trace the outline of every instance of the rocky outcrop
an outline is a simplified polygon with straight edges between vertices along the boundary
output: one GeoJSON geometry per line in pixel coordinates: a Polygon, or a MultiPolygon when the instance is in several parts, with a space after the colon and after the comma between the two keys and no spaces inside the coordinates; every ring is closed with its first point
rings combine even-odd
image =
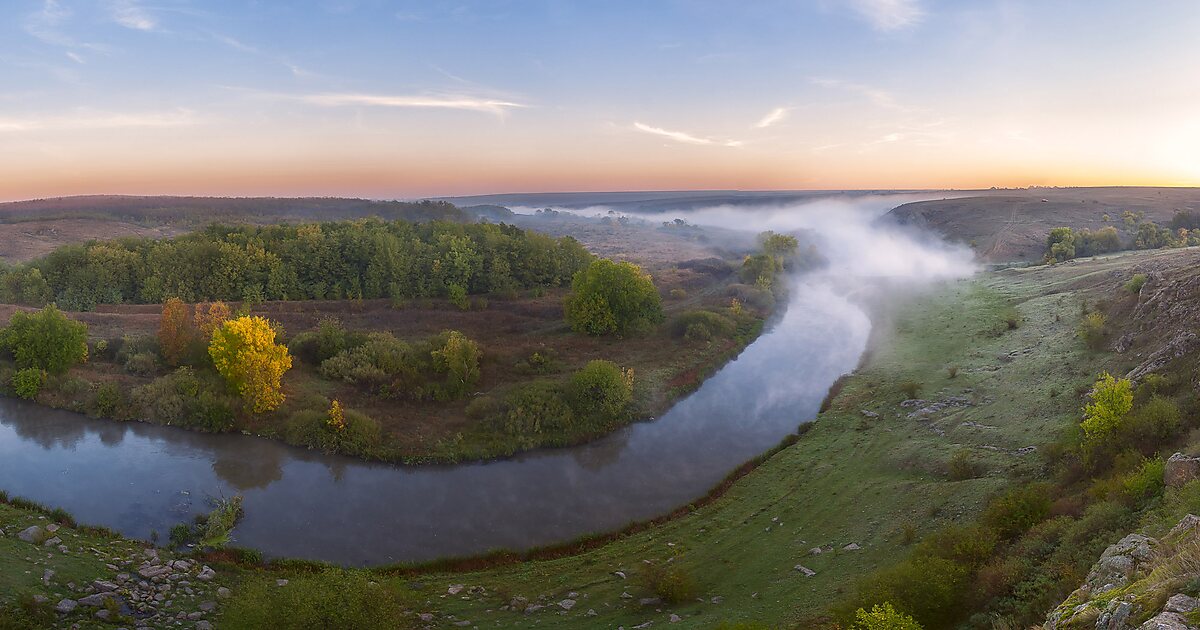
{"type": "Polygon", "coordinates": [[[1060,605],[1048,614],[1043,629],[1051,630],[1200,630],[1195,621],[1200,617],[1200,602],[1190,594],[1175,592],[1191,580],[1200,578],[1200,517],[1189,514],[1161,540],[1134,533],[1126,536],[1106,549],[1090,571],[1084,583],[1060,605]],[[1180,576],[1180,570],[1195,574],[1180,576]],[[1155,571],[1159,566],[1169,570],[1155,571]]]}
{"type": "Polygon", "coordinates": [[[1164,484],[1169,487],[1177,488],[1191,481],[1200,477],[1200,457],[1190,456],[1177,452],[1168,459],[1164,466],[1164,484]]]}

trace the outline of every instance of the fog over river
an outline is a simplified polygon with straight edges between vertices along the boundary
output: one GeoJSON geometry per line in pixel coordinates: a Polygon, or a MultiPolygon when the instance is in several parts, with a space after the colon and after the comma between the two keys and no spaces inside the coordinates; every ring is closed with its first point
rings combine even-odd
{"type": "Polygon", "coordinates": [[[258,549],[270,556],[304,557],[351,565],[382,564],[549,544],[663,514],[704,494],[735,467],[767,449],[813,416],[832,382],[855,367],[867,343],[871,323],[853,298],[879,280],[910,282],[959,277],[972,273],[970,252],[917,235],[878,226],[872,220],[907,197],[883,196],[820,200],[792,206],[714,208],[655,216],[659,219],[682,217],[692,223],[741,229],[814,230],[830,266],[795,279],[787,308],[755,343],[662,417],[627,427],[593,443],[569,448],[537,451],[508,460],[457,465],[410,467],[371,463],[299,449],[260,438],[238,435],[209,435],[153,425],[95,420],[10,399],[0,399],[0,490],[70,511],[80,522],[103,525],[135,538],[148,538],[153,530],[164,538],[172,525],[208,510],[207,497],[244,495],[245,517],[234,530],[235,545],[258,549]]]}

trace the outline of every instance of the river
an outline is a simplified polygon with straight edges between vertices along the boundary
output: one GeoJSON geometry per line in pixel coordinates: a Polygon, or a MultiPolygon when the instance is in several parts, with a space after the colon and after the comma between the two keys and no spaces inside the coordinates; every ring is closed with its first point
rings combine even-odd
{"type": "Polygon", "coordinates": [[[360,566],[481,553],[498,548],[521,549],[558,542],[657,516],[700,497],[734,468],[767,449],[814,416],[831,383],[854,367],[866,344],[870,324],[861,310],[820,282],[803,281],[791,291],[791,303],[775,324],[736,358],[660,418],[630,426],[592,443],[572,448],[541,450],[503,461],[441,466],[395,466],[318,453],[251,436],[201,434],[171,427],[99,420],[10,399],[0,399],[0,489],[70,512],[82,523],[103,525],[130,537],[148,539],[153,531],[165,538],[171,526],[209,509],[208,498],[243,494],[246,515],[234,531],[235,545],[258,549],[268,556],[299,557],[360,566]]]}

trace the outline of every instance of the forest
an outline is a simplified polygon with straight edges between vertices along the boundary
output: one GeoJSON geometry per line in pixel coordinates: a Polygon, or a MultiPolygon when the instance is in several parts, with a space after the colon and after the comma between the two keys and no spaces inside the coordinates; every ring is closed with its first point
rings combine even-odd
{"type": "Polygon", "coordinates": [[[64,246],[37,260],[0,270],[0,301],[37,307],[52,302],[66,310],[87,311],[101,304],[160,303],[174,296],[188,302],[223,300],[254,303],[271,300],[407,298],[442,297],[464,305],[468,295],[487,293],[504,294],[524,289],[563,286],[592,259],[584,247],[571,237],[554,238],[503,224],[467,224],[443,221],[420,223],[368,219],[295,225],[251,226],[211,225],[195,233],[164,240],[133,238],[64,246]]]}

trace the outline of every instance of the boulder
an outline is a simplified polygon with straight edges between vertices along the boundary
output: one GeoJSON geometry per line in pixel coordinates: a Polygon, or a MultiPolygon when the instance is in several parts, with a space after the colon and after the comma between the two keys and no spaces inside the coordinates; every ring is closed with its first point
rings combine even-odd
{"type": "Polygon", "coordinates": [[[55,607],[56,611],[63,614],[67,614],[75,610],[78,605],[77,601],[70,599],[62,599],[55,607]]]}
{"type": "Polygon", "coordinates": [[[40,526],[34,525],[18,533],[17,537],[21,540],[26,542],[35,543],[40,540],[43,540],[46,534],[44,529],[40,526]]]}
{"type": "Polygon", "coordinates": [[[1196,478],[1200,477],[1200,457],[1188,456],[1177,452],[1168,459],[1164,467],[1164,484],[1169,487],[1177,488],[1196,478]]]}
{"type": "Polygon", "coordinates": [[[804,576],[808,577],[812,577],[816,575],[816,572],[802,565],[795,565],[794,568],[797,571],[801,572],[804,576]]]}
{"type": "Polygon", "coordinates": [[[119,599],[114,593],[108,592],[99,592],[79,599],[78,602],[80,605],[96,607],[104,606],[107,600],[115,600],[119,599]]]}
{"type": "Polygon", "coordinates": [[[576,600],[572,599],[564,599],[557,604],[563,609],[568,611],[572,609],[576,604],[576,600]]]}
{"type": "Polygon", "coordinates": [[[1137,630],[1194,630],[1195,626],[1190,625],[1182,615],[1172,612],[1163,612],[1150,619],[1141,625],[1137,630]]]}
{"type": "Polygon", "coordinates": [[[1197,599],[1184,594],[1176,594],[1169,598],[1164,607],[1164,612],[1181,613],[1189,613],[1195,611],[1200,607],[1200,603],[1197,599]]]}

